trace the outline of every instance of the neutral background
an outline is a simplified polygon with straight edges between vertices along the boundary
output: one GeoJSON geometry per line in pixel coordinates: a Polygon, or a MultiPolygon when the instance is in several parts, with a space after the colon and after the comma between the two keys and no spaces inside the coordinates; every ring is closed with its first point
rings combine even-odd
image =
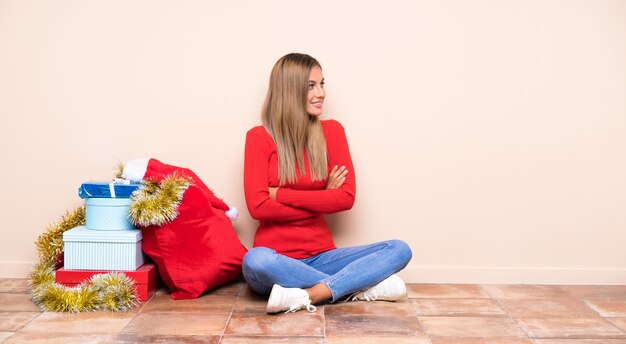
{"type": "Polygon", "coordinates": [[[250,246],[256,225],[247,212],[241,183],[245,132],[259,122],[259,112],[273,63],[286,52],[306,52],[320,59],[327,82],[325,117],[338,119],[346,129],[356,169],[358,195],[354,210],[330,217],[338,245],[352,245],[393,238],[405,239],[414,250],[413,260],[402,274],[409,282],[626,284],[626,1],[595,0],[477,1],[114,1],[34,1],[0,0],[0,147],[1,215],[0,277],[24,277],[38,258],[33,241],[66,211],[82,204],[75,191],[83,181],[112,178],[118,162],[140,157],[154,157],[168,163],[191,168],[228,203],[241,209],[241,219],[234,224],[243,244],[250,246]]]}

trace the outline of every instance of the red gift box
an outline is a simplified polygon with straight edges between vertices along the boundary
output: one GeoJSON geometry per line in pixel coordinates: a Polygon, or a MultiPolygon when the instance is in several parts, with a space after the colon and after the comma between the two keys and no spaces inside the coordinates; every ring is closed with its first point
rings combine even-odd
{"type": "MultiPolygon", "coordinates": [[[[136,289],[137,287],[138,298],[143,301],[148,300],[151,295],[158,289],[161,283],[156,267],[153,263],[146,263],[141,266],[135,271],[119,271],[135,281],[136,289]]],[[[68,286],[75,286],[87,280],[97,274],[109,273],[110,271],[82,270],[66,270],[62,268],[56,270],[55,282],[68,286]]]]}

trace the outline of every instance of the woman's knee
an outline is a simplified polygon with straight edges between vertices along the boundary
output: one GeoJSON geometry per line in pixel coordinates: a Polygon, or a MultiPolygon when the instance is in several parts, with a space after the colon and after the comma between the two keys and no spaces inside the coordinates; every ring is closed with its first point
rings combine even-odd
{"type": "Polygon", "coordinates": [[[408,264],[412,257],[412,251],[408,244],[402,240],[390,240],[386,242],[389,246],[391,246],[398,258],[398,260],[404,263],[404,265],[408,264]]]}
{"type": "Polygon", "coordinates": [[[271,277],[271,273],[273,268],[273,262],[277,261],[278,254],[274,250],[264,247],[256,247],[249,250],[243,258],[242,267],[242,273],[250,288],[253,292],[263,295],[269,294],[270,291],[273,284],[271,277]]]}
{"type": "Polygon", "coordinates": [[[242,268],[244,272],[255,272],[257,273],[267,268],[271,261],[275,259],[277,253],[273,250],[265,247],[254,247],[247,252],[243,259],[242,268]]]}

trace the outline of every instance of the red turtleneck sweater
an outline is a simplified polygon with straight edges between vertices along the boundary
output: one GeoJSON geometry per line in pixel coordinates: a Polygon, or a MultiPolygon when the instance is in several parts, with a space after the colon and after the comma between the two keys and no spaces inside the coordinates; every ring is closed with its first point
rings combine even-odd
{"type": "Polygon", "coordinates": [[[353,206],[356,192],[355,175],[347,141],[344,130],[340,123],[334,120],[325,120],[321,122],[327,147],[329,172],[333,166],[345,166],[348,172],[341,188],[326,190],[327,180],[311,182],[308,161],[305,153],[305,175],[301,175],[296,167],[297,183],[287,184],[279,188],[276,197],[276,201],[270,200],[268,187],[279,187],[278,170],[278,160],[275,142],[263,126],[257,126],[248,131],[246,138],[244,168],[244,188],[247,206],[252,217],[259,220],[259,226],[255,234],[254,245],[267,247],[292,258],[305,258],[336,247],[323,215],[329,214],[349,209],[353,206]]]}

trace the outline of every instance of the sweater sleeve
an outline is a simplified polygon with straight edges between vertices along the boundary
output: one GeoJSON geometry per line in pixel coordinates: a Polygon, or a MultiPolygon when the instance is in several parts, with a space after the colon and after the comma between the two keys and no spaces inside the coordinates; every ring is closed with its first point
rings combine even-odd
{"type": "Polygon", "coordinates": [[[310,218],[316,216],[316,214],[306,210],[294,208],[269,199],[269,183],[268,169],[271,150],[270,145],[253,130],[249,130],[246,137],[244,163],[244,190],[247,206],[251,216],[255,219],[259,220],[280,221],[290,221],[310,218]]]}
{"type": "Polygon", "coordinates": [[[344,129],[338,121],[327,121],[326,126],[324,131],[327,147],[329,163],[328,167],[329,171],[335,166],[345,166],[348,171],[345,182],[338,189],[320,190],[298,190],[286,188],[279,188],[277,193],[276,200],[281,203],[296,208],[324,214],[330,214],[346,210],[351,209],[354,203],[356,194],[356,178],[347,140],[344,129]]]}

